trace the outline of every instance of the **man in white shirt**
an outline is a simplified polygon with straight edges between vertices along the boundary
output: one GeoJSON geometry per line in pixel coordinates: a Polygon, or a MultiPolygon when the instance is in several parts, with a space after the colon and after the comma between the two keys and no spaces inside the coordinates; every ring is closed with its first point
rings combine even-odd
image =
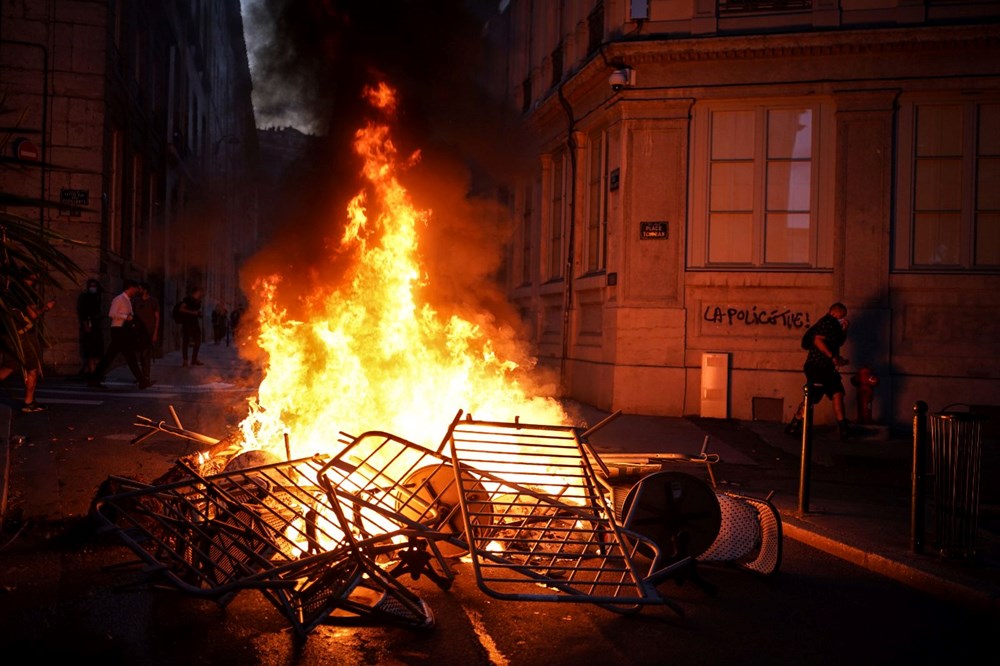
{"type": "Polygon", "coordinates": [[[109,310],[109,316],[111,320],[110,343],[88,383],[90,387],[105,388],[102,381],[109,366],[120,354],[124,357],[129,368],[136,379],[141,390],[155,384],[141,370],[135,354],[136,342],[133,327],[134,314],[131,302],[140,292],[139,284],[132,280],[125,280],[122,293],[112,300],[109,310]]]}

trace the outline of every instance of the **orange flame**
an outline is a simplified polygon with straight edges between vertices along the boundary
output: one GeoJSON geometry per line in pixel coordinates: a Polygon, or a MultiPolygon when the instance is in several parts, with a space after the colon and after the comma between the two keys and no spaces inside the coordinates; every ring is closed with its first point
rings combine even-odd
{"type": "MultiPolygon", "coordinates": [[[[399,178],[400,164],[388,125],[372,122],[356,133],[354,150],[363,160],[362,174],[367,186],[350,202],[339,252],[356,257],[342,286],[308,295],[305,321],[292,320],[276,301],[280,275],[258,280],[260,334],[257,342],[266,355],[265,376],[240,428],[247,448],[267,449],[283,456],[285,434],[296,457],[335,449],[339,431],[357,435],[369,430],[382,430],[426,445],[437,446],[459,408],[479,419],[564,424],[569,421],[560,404],[545,391],[527,385],[519,363],[501,356],[496,347],[508,343],[484,315],[478,323],[457,316],[443,317],[430,304],[418,302],[417,293],[426,278],[419,259],[419,230],[433,221],[432,210],[416,210],[399,178]]],[[[385,84],[366,90],[366,100],[387,114],[395,108],[395,91],[385,84]]]]}

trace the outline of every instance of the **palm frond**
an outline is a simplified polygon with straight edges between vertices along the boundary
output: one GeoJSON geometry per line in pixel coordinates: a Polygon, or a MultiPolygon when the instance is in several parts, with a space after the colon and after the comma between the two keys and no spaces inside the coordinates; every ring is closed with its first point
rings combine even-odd
{"type": "Polygon", "coordinates": [[[13,356],[23,363],[24,357],[18,332],[24,325],[21,309],[24,303],[37,302],[37,293],[21,281],[24,274],[37,274],[40,283],[60,287],[61,277],[74,282],[84,273],[77,263],[58,247],[58,243],[82,246],[86,245],[26,219],[8,212],[0,212],[0,353],[13,356]]]}

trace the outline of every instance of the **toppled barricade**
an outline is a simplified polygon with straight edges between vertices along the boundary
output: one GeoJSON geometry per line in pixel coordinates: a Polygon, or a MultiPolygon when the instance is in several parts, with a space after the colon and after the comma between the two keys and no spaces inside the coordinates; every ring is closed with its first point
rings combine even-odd
{"type": "MultiPolygon", "coordinates": [[[[406,576],[427,578],[446,590],[453,584],[453,559],[469,556],[479,589],[495,599],[591,603],[616,612],[634,613],[648,606],[665,606],[680,614],[682,609],[659,590],[664,581],[693,581],[712,591],[696,570],[698,563],[727,562],[766,576],[778,569],[781,553],[781,519],[768,501],[719,492],[693,475],[601,460],[581,428],[474,420],[459,413],[438,448],[428,448],[382,431],[342,437],[337,454],[247,465],[247,452],[213,474],[185,459],[163,480],[150,485],[114,477],[115,492],[95,499],[93,515],[136,553],[155,582],[225,605],[241,590],[259,591],[287,618],[297,636],[304,638],[319,624],[351,617],[424,629],[434,625],[433,612],[423,600],[400,582],[406,576]]],[[[192,439],[176,419],[176,430],[147,420],[139,425],[192,439]]]]}

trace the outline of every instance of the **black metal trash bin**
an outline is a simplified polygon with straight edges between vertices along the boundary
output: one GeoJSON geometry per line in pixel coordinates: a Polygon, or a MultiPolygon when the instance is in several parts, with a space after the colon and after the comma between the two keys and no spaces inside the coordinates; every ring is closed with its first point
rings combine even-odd
{"type": "Polygon", "coordinates": [[[931,455],[934,484],[935,530],[935,546],[943,556],[959,558],[971,557],[975,552],[975,542],[978,523],[980,479],[981,475],[982,425],[985,418],[974,414],[963,412],[944,412],[930,415],[930,433],[931,455]]]}

